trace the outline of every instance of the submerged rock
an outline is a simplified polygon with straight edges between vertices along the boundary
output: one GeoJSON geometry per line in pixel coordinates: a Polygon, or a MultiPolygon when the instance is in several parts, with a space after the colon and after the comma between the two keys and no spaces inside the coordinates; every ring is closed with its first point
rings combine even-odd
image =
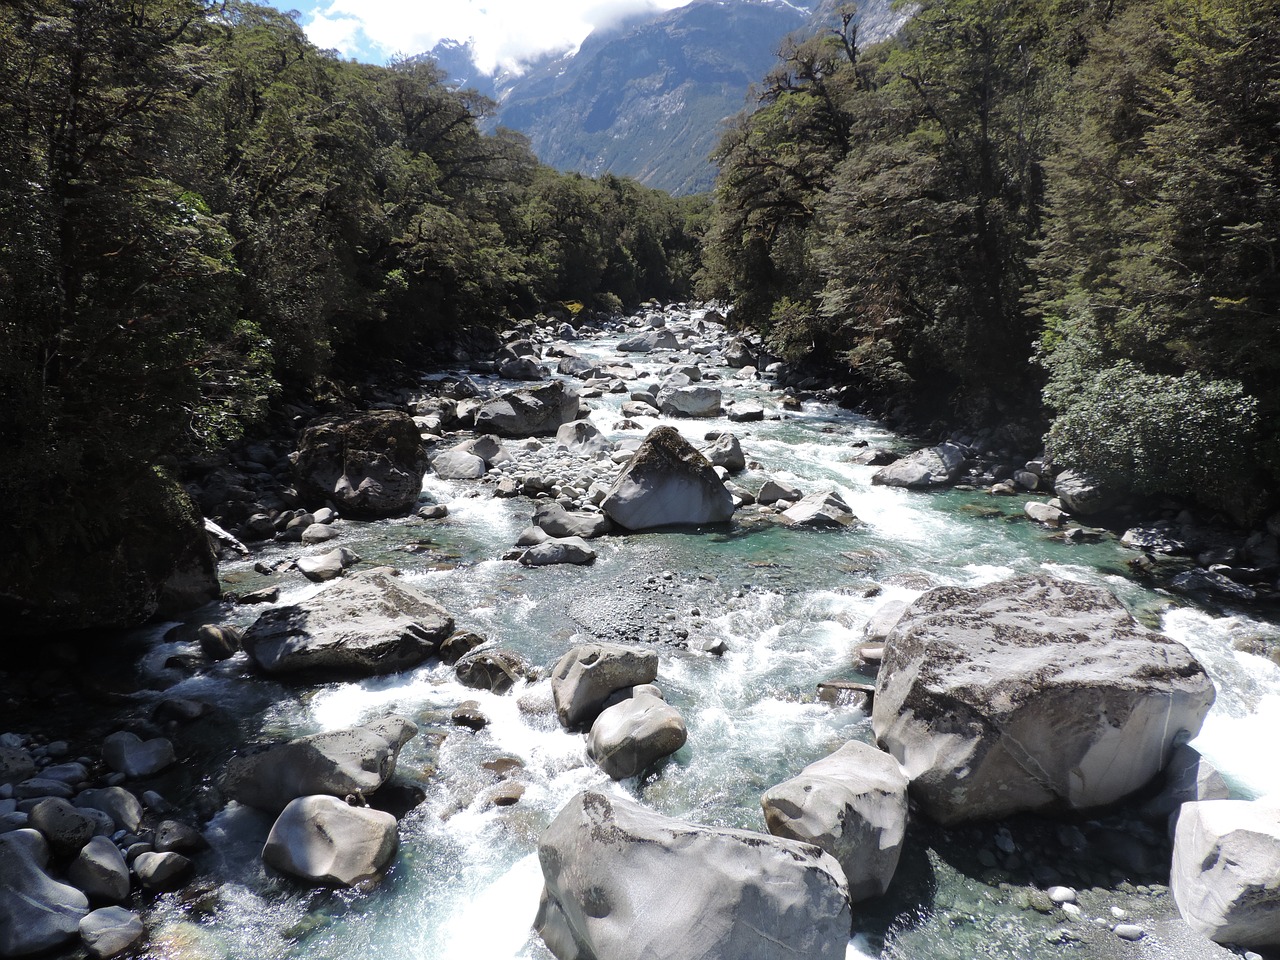
{"type": "Polygon", "coordinates": [[[698,825],[660,815],[628,800],[585,792],[571,800],[542,835],[538,852],[546,883],[534,928],[559,960],[597,957],[612,960],[844,960],[851,922],[846,885],[837,862],[813,846],[757,833],[698,825]]]}
{"type": "Polygon", "coordinates": [[[1194,928],[1216,942],[1254,950],[1280,950],[1280,797],[1262,801],[1214,800],[1183,804],[1175,835],[1170,885],[1181,916],[1194,928]]]}
{"type": "Polygon", "coordinates": [[[1203,668],[1184,646],[1138,625],[1114,596],[1102,588],[1044,577],[1027,577],[974,588],[942,587],[930,591],[910,605],[888,636],[874,697],[873,728],[881,745],[896,757],[911,780],[911,793],[930,816],[943,823],[1004,816],[1017,812],[1091,808],[1114,802],[1140,788],[1165,767],[1176,744],[1195,735],[1214,700],[1214,687],[1203,668]]]}
{"type": "Polygon", "coordinates": [[[893,757],[861,742],[849,742],[836,752],[804,768],[797,776],[768,790],[761,800],[769,833],[817,845],[840,863],[848,882],[851,902],[856,902],[883,894],[896,872],[906,831],[908,780],[893,757]]]}
{"type": "Polygon", "coordinates": [[[388,867],[398,847],[395,816],[382,811],[361,807],[353,807],[331,796],[309,796],[296,799],[287,806],[273,825],[262,854],[264,862],[273,868],[310,882],[347,887],[378,876],[388,867]]]}
{"type": "Polygon", "coordinates": [[[399,411],[373,410],[346,419],[333,417],[312,424],[303,432],[294,465],[299,491],[307,499],[322,503],[332,499],[343,516],[372,519],[408,511],[418,499],[427,467],[426,453],[416,425],[408,415],[399,411]]]}
{"type": "Polygon", "coordinates": [[[734,509],[732,497],[708,460],[671,427],[659,427],[650,432],[609,489],[601,504],[602,508],[614,522],[629,530],[641,530],[674,525],[693,525],[724,522],[731,517],[734,509]]]}
{"type": "Polygon", "coordinates": [[[435,653],[440,643],[454,631],[453,620],[437,604],[410,586],[381,573],[368,572],[328,587],[307,601],[272,609],[261,615],[243,636],[244,649],[261,669],[269,673],[288,673],[310,670],[335,671],[355,675],[390,673],[416,666],[435,653]]]}

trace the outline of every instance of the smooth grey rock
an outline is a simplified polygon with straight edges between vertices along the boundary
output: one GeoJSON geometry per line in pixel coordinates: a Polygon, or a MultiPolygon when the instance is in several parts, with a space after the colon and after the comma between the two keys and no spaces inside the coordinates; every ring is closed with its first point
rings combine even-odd
{"type": "Polygon", "coordinates": [[[94,835],[97,825],[96,821],[71,804],[68,800],[60,798],[50,798],[39,801],[29,812],[29,826],[40,831],[54,850],[64,855],[77,853],[94,835]]]}
{"type": "Polygon", "coordinates": [[[239,802],[263,811],[278,812],[298,797],[322,794],[343,797],[352,794],[372,794],[393,775],[401,746],[416,733],[416,726],[406,719],[396,716],[366,725],[302,737],[249,756],[231,758],[222,782],[224,791],[239,802]]]}
{"type": "Polygon", "coordinates": [[[123,854],[108,837],[97,836],[88,841],[68,868],[67,877],[70,882],[87,895],[91,902],[106,903],[119,903],[126,899],[130,892],[130,873],[123,854]]]}
{"type": "Polygon", "coordinates": [[[558,448],[589,455],[612,450],[613,445],[590,420],[576,420],[562,425],[556,432],[556,444],[558,448]]]}
{"type": "Polygon", "coordinates": [[[848,881],[850,900],[854,903],[885,893],[898,865],[906,830],[908,781],[894,758],[864,743],[851,741],[834,753],[804,768],[797,776],[768,790],[761,800],[769,833],[816,845],[837,859],[848,881]]]}
{"type": "Polygon", "coordinates": [[[411,668],[428,659],[454,630],[453,620],[437,604],[412,587],[382,573],[369,571],[325,588],[309,600],[268,610],[244,633],[243,646],[255,663],[267,673],[288,673],[306,670],[339,671],[352,675],[383,674],[411,668]]]}
{"type": "Polygon", "coordinates": [[[852,510],[835,491],[824,493],[814,493],[805,497],[781,513],[781,519],[790,527],[813,529],[843,529],[855,523],[857,519],[852,510]]]}
{"type": "Polygon", "coordinates": [[[664,328],[645,331],[620,341],[617,348],[620,352],[647,353],[657,350],[679,350],[679,342],[675,334],[669,330],[664,328]]]}
{"type": "Polygon", "coordinates": [[[300,541],[305,545],[312,545],[329,541],[335,539],[339,534],[332,526],[316,522],[305,527],[301,534],[300,541]]]}
{"type": "Polygon", "coordinates": [[[92,957],[105,959],[118,955],[140,941],[146,931],[138,915],[120,906],[98,909],[86,915],[79,923],[79,933],[87,950],[92,957]]]}
{"type": "Polygon", "coordinates": [[[360,560],[359,556],[349,548],[341,547],[322,554],[307,555],[299,558],[295,564],[298,570],[311,582],[324,582],[334,579],[342,574],[344,570],[360,560]]]}
{"type": "Polygon", "coordinates": [[[919,450],[877,471],[872,478],[873,484],[912,489],[921,489],[949,485],[955,481],[967,458],[961,449],[949,443],[945,443],[938,446],[919,450]]]}
{"type": "Polygon", "coordinates": [[[731,473],[736,473],[746,469],[746,460],[737,437],[731,433],[724,432],[720,434],[701,451],[714,466],[723,467],[731,473]]]}
{"type": "Polygon", "coordinates": [[[726,415],[731,422],[759,422],[764,420],[765,413],[764,408],[753,404],[737,404],[729,409],[726,415]]]}
{"type": "Polygon", "coordinates": [[[79,921],[88,913],[89,901],[82,892],[71,886],[54,880],[46,871],[49,860],[48,846],[40,832],[30,829],[21,829],[0,835],[0,957],[15,957],[44,952],[62,946],[78,936],[79,921]]]}
{"type": "Polygon", "coordinates": [[[642,692],[603,710],[593,723],[587,741],[587,753],[607,775],[616,781],[638,775],[656,761],[677,751],[687,741],[687,728],[679,711],[659,697],[642,692]]]}
{"type": "Polygon", "coordinates": [[[201,833],[190,825],[175,820],[164,820],[156,828],[154,834],[154,846],[157,852],[191,852],[205,849],[208,845],[201,833]]]}
{"type": "Polygon", "coordinates": [[[140,828],[143,811],[142,803],[131,793],[118,785],[104,788],[84,790],[75,796],[74,802],[77,807],[96,809],[109,815],[120,829],[135,832],[140,828]]]}
{"type": "Polygon", "coordinates": [[[26,750],[20,747],[8,746],[0,746],[0,784],[15,784],[33,777],[36,772],[36,766],[34,760],[26,750]]]}
{"type": "Polygon", "coordinates": [[[530,668],[520,656],[512,651],[496,647],[470,652],[458,659],[455,666],[455,673],[462,685],[477,689],[481,689],[500,694],[506,693],[517,683],[529,676],[530,668]]]}
{"type": "Polygon", "coordinates": [[[722,393],[719,387],[691,384],[683,386],[664,387],[659,393],[658,398],[659,411],[665,416],[703,418],[718,417],[721,413],[722,393]]]}
{"type": "Polygon", "coordinates": [[[578,418],[579,398],[577,392],[560,381],[553,381],[547,385],[530,389],[513,391],[481,404],[474,413],[476,430],[504,437],[521,437],[554,435],[561,425],[578,418]]]}
{"type": "Polygon", "coordinates": [[[693,525],[724,522],[731,518],[734,509],[732,497],[710,463],[672,427],[659,427],[650,432],[609,489],[601,504],[603,510],[616,523],[629,530],[641,530],[674,525],[693,525]]]}
{"type": "Polygon", "coordinates": [[[145,889],[160,892],[167,892],[179,889],[185,882],[192,870],[193,864],[187,857],[175,852],[143,852],[132,860],[132,868],[139,881],[145,889]]]}
{"type": "Polygon", "coordinates": [[[894,600],[885,603],[876,610],[866,624],[864,634],[867,640],[873,642],[883,642],[897,624],[908,607],[907,602],[894,600]]]}
{"type": "Polygon", "coordinates": [[[598,554],[580,537],[550,538],[549,539],[523,552],[518,559],[523,566],[546,566],[564,564],[585,565],[593,562],[598,554]]]}
{"type": "Polygon", "coordinates": [[[196,639],[200,646],[202,653],[211,660],[220,661],[228,659],[240,651],[243,631],[237,627],[209,624],[204,624],[197,630],[196,639]]]}
{"type": "Polygon", "coordinates": [[[167,738],[155,738],[145,741],[129,731],[120,731],[105,737],[102,747],[102,758],[112,769],[125,774],[128,778],[142,778],[151,776],[171,766],[177,760],[173,744],[167,738]]]}
{"type": "Polygon", "coordinates": [[[1142,810],[1143,816],[1155,818],[1168,817],[1177,813],[1182,805],[1187,802],[1230,799],[1230,789],[1222,775],[1192,747],[1184,744],[1175,749],[1164,772],[1164,784],[1159,794],[1144,804],[1142,810]]]}
{"type": "Polygon", "coordinates": [[[552,502],[538,507],[533,516],[533,524],[554,539],[577,537],[584,539],[593,539],[612,531],[613,525],[608,516],[601,513],[587,512],[568,512],[560,504],[552,502]]]}
{"type": "Polygon", "coordinates": [[[574,647],[563,656],[552,671],[551,682],[556,711],[562,725],[571,730],[589,727],[600,713],[608,697],[617,690],[653,682],[657,678],[658,658],[656,651],[614,644],[593,643],[574,647]]]}
{"type": "Polygon", "coordinates": [[[488,467],[483,459],[473,454],[453,447],[438,454],[430,461],[433,472],[443,479],[458,480],[479,479],[487,473],[488,467]]]}
{"type": "Polygon", "coordinates": [[[1195,929],[1216,942],[1261,951],[1280,949],[1280,797],[1264,801],[1214,800],[1183,803],[1175,832],[1170,886],[1181,916],[1195,929]]]}
{"type": "Polygon", "coordinates": [[[1142,787],[1167,764],[1175,745],[1195,735],[1214,699],[1214,685],[1186,647],[1137,624],[1115,597],[1103,588],[1041,576],[1014,579],[977,588],[941,587],[930,591],[910,605],[886,640],[885,657],[877,678],[872,717],[877,741],[898,759],[911,781],[911,792],[927,814],[943,823],[1006,816],[1016,812],[1090,808],[1112,803],[1142,787]]]}
{"type": "Polygon", "coordinates": [[[1047,503],[1036,501],[1029,501],[1024,506],[1024,511],[1027,517],[1036,522],[1046,526],[1055,527],[1061,526],[1064,519],[1063,511],[1047,503]]]}
{"type": "Polygon", "coordinates": [[[1068,512],[1075,516],[1085,517],[1102,513],[1119,505],[1124,499],[1123,491],[1117,490],[1091,478],[1080,472],[1068,469],[1061,472],[1054,478],[1054,491],[1068,512]]]}
{"type": "Polygon", "coordinates": [[[394,857],[398,844],[395,816],[382,811],[350,806],[337,798],[322,795],[296,798],[282,812],[272,828],[262,854],[264,862],[273,868],[310,882],[347,887],[382,874],[394,857]]]}
{"type": "Polygon", "coordinates": [[[582,793],[570,801],[541,836],[538,853],[546,883],[534,928],[559,960],[583,960],[593,957],[615,960],[844,960],[852,919],[845,882],[837,862],[813,846],[751,832],[698,825],[660,815],[628,800],[596,793],[582,793]]]}

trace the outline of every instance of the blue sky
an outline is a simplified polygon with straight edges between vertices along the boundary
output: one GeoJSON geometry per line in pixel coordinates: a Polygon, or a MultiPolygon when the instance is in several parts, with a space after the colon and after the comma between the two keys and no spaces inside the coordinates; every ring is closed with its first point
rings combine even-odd
{"type": "Polygon", "coordinates": [[[381,64],[397,54],[411,55],[429,50],[442,38],[474,42],[479,67],[490,72],[498,67],[513,68],[522,60],[547,51],[559,52],[574,48],[596,27],[605,26],[625,16],[651,9],[669,9],[683,5],[690,0],[299,0],[293,3],[273,3],[280,10],[297,10],[309,38],[319,46],[362,61],[381,64]]]}

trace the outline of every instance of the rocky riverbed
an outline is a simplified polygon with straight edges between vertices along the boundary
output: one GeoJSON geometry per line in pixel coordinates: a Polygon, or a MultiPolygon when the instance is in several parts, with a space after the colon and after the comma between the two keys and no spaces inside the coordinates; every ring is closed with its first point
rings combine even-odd
{"type": "Polygon", "coordinates": [[[681,910],[717,918],[708,956],[750,956],[751,926],[767,926],[765,955],[926,957],[1227,956],[1209,937],[1267,950],[1267,907],[1215,916],[1203,885],[1240,883],[1198,866],[1275,819],[1256,798],[1280,788],[1265,742],[1280,720],[1279,632],[1256,605],[1274,589],[1273,535],[1222,532],[1193,558],[1190,515],[1118,536],[1094,524],[1089,492],[1068,478],[1057,498],[1051,468],[995,431],[916,446],[806,390],[703,305],[652,306],[617,323],[526,325],[496,350],[337,417],[298,409],[298,442],[254,443],[197,476],[193,489],[221,549],[225,601],[129,638],[137,661],[74,653],[80,693],[23,726],[29,702],[12,690],[0,768],[1,956],[44,950],[167,957],[420,956],[564,957],[574,953],[686,957],[681,910]],[[606,826],[651,849],[653,832],[682,839],[634,876],[610,869],[588,883],[572,866],[586,831],[606,826]],[[776,852],[807,841],[808,872],[776,874],[776,908],[723,876],[774,876],[776,852]],[[1181,593],[1133,581],[1182,552],[1181,593]],[[685,843],[707,878],[673,890],[685,843]],[[1179,833],[1176,856],[1169,818],[1185,800],[1202,801],[1179,833]],[[29,913],[35,887],[50,908],[29,913]]]}

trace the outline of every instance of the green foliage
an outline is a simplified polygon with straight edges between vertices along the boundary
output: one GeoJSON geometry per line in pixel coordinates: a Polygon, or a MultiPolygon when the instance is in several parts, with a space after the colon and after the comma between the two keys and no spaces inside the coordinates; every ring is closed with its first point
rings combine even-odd
{"type": "Polygon", "coordinates": [[[1236,382],[1207,380],[1194,372],[1176,376],[1143,373],[1125,360],[1096,373],[1063,405],[1050,430],[1047,446],[1052,457],[1113,485],[1140,493],[1180,495],[1247,514],[1257,469],[1256,448],[1259,431],[1258,403],[1236,382]]]}

